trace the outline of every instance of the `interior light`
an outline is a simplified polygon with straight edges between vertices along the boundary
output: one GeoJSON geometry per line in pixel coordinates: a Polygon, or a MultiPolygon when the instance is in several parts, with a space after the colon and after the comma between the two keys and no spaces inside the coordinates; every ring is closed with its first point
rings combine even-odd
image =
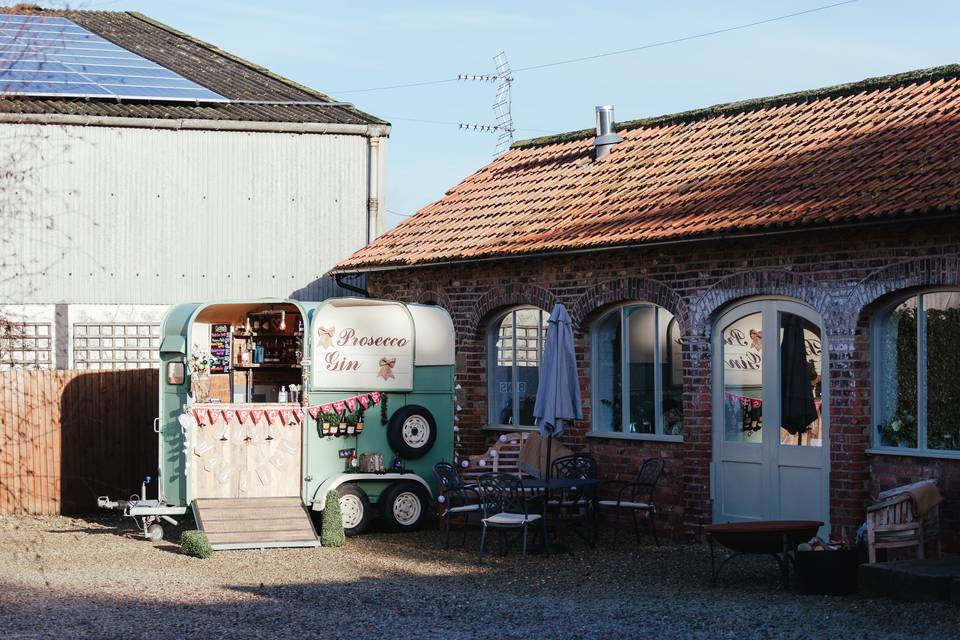
{"type": "Polygon", "coordinates": [[[286,329],[285,318],[285,311],[281,311],[281,315],[280,330],[283,331],[286,329]]]}

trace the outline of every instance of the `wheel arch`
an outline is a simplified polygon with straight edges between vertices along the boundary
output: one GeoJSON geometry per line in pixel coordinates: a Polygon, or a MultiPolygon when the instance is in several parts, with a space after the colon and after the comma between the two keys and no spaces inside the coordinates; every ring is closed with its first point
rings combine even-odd
{"type": "Polygon", "coordinates": [[[433,500],[434,495],[430,485],[419,474],[405,473],[391,473],[371,475],[363,474],[340,473],[325,479],[320,485],[316,491],[311,502],[311,510],[320,512],[324,510],[327,492],[334,491],[341,485],[347,483],[353,483],[361,486],[365,483],[404,481],[415,481],[424,487],[433,500]]]}

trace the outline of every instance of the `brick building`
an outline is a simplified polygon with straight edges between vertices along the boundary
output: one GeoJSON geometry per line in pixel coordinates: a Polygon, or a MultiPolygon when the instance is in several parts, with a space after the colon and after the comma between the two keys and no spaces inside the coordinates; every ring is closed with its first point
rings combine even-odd
{"type": "Polygon", "coordinates": [[[863,521],[865,507],[879,490],[918,479],[937,478],[946,500],[941,509],[945,544],[957,547],[960,524],[960,379],[960,227],[956,213],[960,191],[960,67],[952,66],[616,125],[621,141],[601,140],[598,155],[593,129],[522,142],[336,268],[342,273],[366,272],[372,296],[438,304],[452,313],[458,334],[457,374],[465,393],[461,435],[467,453],[481,452],[503,430],[529,429],[544,323],[554,302],[565,303],[575,323],[585,418],[564,437],[570,445],[596,453],[604,476],[628,476],[649,455],[667,458],[667,473],[657,497],[669,513],[663,526],[747,518],[818,518],[848,535],[863,521]]]}

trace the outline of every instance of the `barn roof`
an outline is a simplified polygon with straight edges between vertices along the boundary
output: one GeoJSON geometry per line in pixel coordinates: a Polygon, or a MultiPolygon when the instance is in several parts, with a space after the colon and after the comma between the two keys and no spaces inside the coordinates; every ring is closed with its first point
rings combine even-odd
{"type": "Polygon", "coordinates": [[[195,104],[187,102],[72,98],[8,95],[0,99],[0,114],[24,114],[135,118],[341,124],[346,125],[388,125],[384,121],[350,106],[344,106],[323,93],[297,83],[136,12],[49,10],[22,5],[0,10],[0,14],[37,15],[66,18],[123,48],[150,60],[231,100],[244,102],[195,104]],[[252,102],[305,102],[322,104],[249,104],[252,102]]]}

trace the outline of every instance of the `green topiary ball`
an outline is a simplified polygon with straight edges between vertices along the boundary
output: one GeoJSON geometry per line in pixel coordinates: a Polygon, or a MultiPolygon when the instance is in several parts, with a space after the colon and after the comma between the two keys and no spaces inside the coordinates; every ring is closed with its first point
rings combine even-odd
{"type": "Polygon", "coordinates": [[[182,554],[203,559],[209,558],[213,554],[213,550],[205,533],[200,530],[189,530],[182,533],[180,542],[182,554]]]}
{"type": "Polygon", "coordinates": [[[322,517],[321,538],[321,545],[327,547],[339,547],[344,545],[345,537],[339,500],[339,494],[335,491],[328,491],[325,502],[325,506],[322,517]]]}

